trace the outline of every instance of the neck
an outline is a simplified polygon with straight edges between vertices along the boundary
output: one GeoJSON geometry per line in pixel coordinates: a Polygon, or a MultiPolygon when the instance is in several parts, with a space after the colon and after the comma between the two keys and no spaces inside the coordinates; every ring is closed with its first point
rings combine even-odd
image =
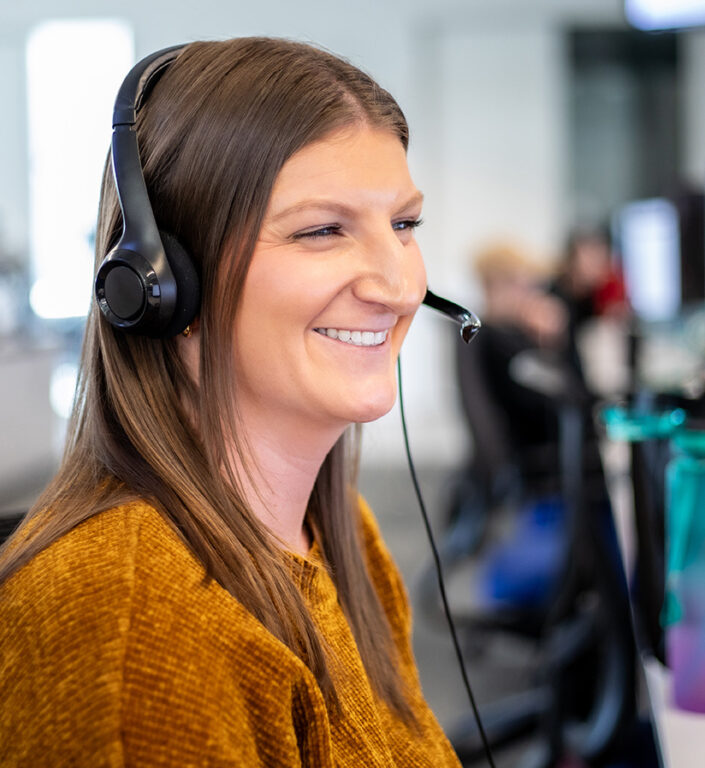
{"type": "Polygon", "coordinates": [[[311,544],[304,522],[310,496],[321,466],[326,456],[342,433],[344,428],[325,430],[302,430],[300,425],[288,424],[286,419],[278,420],[275,427],[271,415],[261,421],[252,413],[241,419],[244,428],[247,471],[243,468],[241,460],[235,451],[231,453],[233,465],[241,482],[246,501],[254,514],[282,543],[287,550],[306,555],[311,544]]]}
{"type": "MultiPolygon", "coordinates": [[[[347,424],[320,424],[310,420],[302,424],[285,411],[275,414],[260,411],[255,400],[241,399],[238,430],[244,437],[242,446],[246,454],[246,470],[234,447],[230,452],[230,461],[235,474],[240,480],[245,500],[254,514],[289,551],[306,555],[311,544],[304,525],[309,499],[320,468],[330,450],[342,434],[347,424]]],[[[196,320],[194,338],[177,337],[181,355],[194,380],[199,380],[200,330],[196,320]]]]}

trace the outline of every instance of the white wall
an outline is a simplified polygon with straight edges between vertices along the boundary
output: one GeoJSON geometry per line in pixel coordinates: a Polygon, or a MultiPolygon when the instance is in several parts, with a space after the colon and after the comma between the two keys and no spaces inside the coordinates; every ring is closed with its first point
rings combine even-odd
{"type": "Polygon", "coordinates": [[[682,100],[684,113],[683,140],[685,151],[681,170],[685,178],[696,184],[702,185],[705,178],[705,89],[703,85],[703,73],[705,73],[705,32],[699,31],[685,35],[683,49],[683,64],[684,76],[682,100]]]}
{"type": "MultiPolygon", "coordinates": [[[[412,135],[410,162],[418,185],[427,194],[426,224],[419,235],[426,257],[431,287],[461,301],[477,302],[477,292],[467,276],[466,262],[468,250],[494,236],[511,234],[547,257],[555,252],[571,214],[566,208],[566,153],[565,66],[561,32],[564,24],[622,24],[623,19],[619,0],[359,0],[353,3],[327,0],[260,0],[256,3],[208,0],[182,6],[166,0],[26,0],[0,6],[0,102],[5,106],[0,124],[0,235],[14,250],[27,250],[27,190],[24,85],[24,41],[32,25],[46,18],[89,16],[126,18],[134,24],[138,56],[175,41],[254,34],[272,34],[316,41],[360,64],[396,95],[410,120],[412,135]]],[[[406,404],[415,451],[420,460],[455,462],[466,448],[465,431],[457,408],[449,350],[454,329],[422,310],[411,332],[404,354],[406,404]]],[[[705,37],[693,34],[688,40],[685,93],[688,100],[684,165],[701,181],[705,176],[705,102],[697,75],[705,61],[705,37]]],[[[395,413],[368,429],[367,446],[374,461],[400,461],[401,442],[395,413]]]]}

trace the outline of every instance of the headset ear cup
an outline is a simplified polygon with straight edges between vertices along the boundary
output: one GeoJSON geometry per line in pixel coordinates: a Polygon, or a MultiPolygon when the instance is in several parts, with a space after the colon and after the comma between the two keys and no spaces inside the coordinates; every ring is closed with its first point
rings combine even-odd
{"type": "Polygon", "coordinates": [[[195,318],[200,308],[200,280],[192,260],[187,252],[175,237],[160,230],[160,237],[176,283],[176,306],[172,317],[166,328],[158,335],[163,338],[171,338],[182,332],[195,318]]]}

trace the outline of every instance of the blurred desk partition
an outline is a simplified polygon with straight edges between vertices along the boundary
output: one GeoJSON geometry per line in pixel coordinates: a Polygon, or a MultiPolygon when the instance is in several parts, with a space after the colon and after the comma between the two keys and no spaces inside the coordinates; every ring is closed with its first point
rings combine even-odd
{"type": "Polygon", "coordinates": [[[13,510],[26,505],[51,475],[57,463],[57,436],[58,420],[50,405],[50,381],[59,353],[56,347],[47,348],[19,343],[16,339],[0,340],[0,511],[13,510]]]}

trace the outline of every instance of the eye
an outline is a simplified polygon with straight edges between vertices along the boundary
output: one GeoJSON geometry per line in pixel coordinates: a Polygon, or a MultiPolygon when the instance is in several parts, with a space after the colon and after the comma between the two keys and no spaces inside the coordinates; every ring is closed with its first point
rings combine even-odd
{"type": "Polygon", "coordinates": [[[399,231],[413,230],[417,228],[423,224],[423,220],[420,218],[415,219],[407,219],[399,221],[393,223],[392,226],[394,230],[399,231]]]}
{"type": "Polygon", "coordinates": [[[341,226],[337,224],[327,225],[313,230],[297,233],[292,236],[293,239],[314,238],[312,239],[322,238],[339,235],[341,230],[341,226]]]}

